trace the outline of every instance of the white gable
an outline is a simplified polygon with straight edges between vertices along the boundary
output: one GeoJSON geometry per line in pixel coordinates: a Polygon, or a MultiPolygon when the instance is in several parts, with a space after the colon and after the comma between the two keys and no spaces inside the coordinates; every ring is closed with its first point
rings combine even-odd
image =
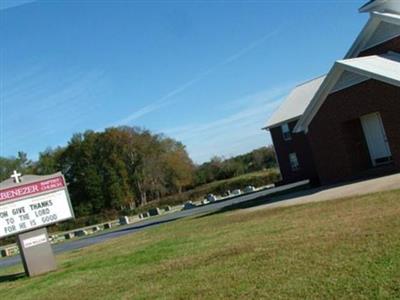
{"type": "Polygon", "coordinates": [[[400,35],[400,25],[385,22],[381,22],[380,24],[371,37],[366,43],[365,43],[363,51],[365,49],[372,48],[372,47],[382,43],[383,42],[391,39],[395,37],[400,35]]]}
{"type": "MultiPolygon", "coordinates": [[[[300,121],[304,121],[303,114],[310,114],[310,110],[314,113],[315,107],[308,107],[312,105],[312,98],[319,97],[324,94],[325,97],[329,94],[359,83],[373,77],[365,71],[353,72],[351,64],[356,62],[350,60],[357,57],[361,52],[383,43],[400,35],[400,0],[374,0],[369,2],[359,10],[363,12],[371,12],[370,18],[348,52],[345,57],[345,61],[336,62],[334,76],[330,73],[330,78],[321,77],[301,85],[295,88],[279,108],[268,121],[265,129],[277,126],[285,122],[301,118],[300,121]],[[325,91],[319,91],[323,88],[320,86],[324,86],[325,91]]],[[[366,61],[357,61],[357,64],[367,64],[366,61]]],[[[380,69],[384,68],[384,63],[380,61],[380,69]]],[[[372,59],[376,62],[380,59],[372,59]]],[[[367,65],[363,66],[367,69],[367,65]]]]}
{"type": "Polygon", "coordinates": [[[368,77],[357,74],[352,72],[346,71],[344,71],[336,83],[331,92],[332,93],[360,83],[369,79],[368,77]]]}
{"type": "Polygon", "coordinates": [[[327,76],[320,88],[315,95],[297,124],[294,130],[296,132],[307,131],[309,125],[329,94],[338,83],[346,71],[358,75],[365,77],[369,79],[373,79],[395,85],[400,87],[400,54],[392,52],[384,55],[376,55],[338,61],[337,61],[327,76]]]}
{"type": "Polygon", "coordinates": [[[358,56],[360,52],[366,50],[400,35],[400,15],[388,13],[373,12],[369,20],[355,41],[346,55],[345,58],[353,58],[358,56]]]}
{"type": "Polygon", "coordinates": [[[323,76],[307,82],[298,86],[294,89],[292,91],[284,101],[278,109],[271,117],[268,121],[265,129],[277,126],[284,122],[298,118],[302,115],[309,104],[311,100],[322,83],[325,77],[323,76]]]}
{"type": "Polygon", "coordinates": [[[391,52],[384,55],[376,55],[346,60],[342,60],[337,62],[338,64],[343,65],[346,70],[371,78],[387,82],[394,85],[400,85],[400,54],[398,53],[391,52]]]}
{"type": "Polygon", "coordinates": [[[374,12],[372,11],[381,12],[391,12],[400,13],[400,1],[398,0],[371,0],[359,9],[360,12],[374,12]]]}

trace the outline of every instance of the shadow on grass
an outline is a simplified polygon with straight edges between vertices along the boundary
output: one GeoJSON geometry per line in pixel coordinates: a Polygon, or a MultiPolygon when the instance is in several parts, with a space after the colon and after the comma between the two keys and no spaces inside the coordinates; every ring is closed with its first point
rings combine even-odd
{"type": "Polygon", "coordinates": [[[23,272],[14,274],[6,275],[0,275],[0,283],[7,282],[12,282],[26,277],[26,274],[23,272]]]}

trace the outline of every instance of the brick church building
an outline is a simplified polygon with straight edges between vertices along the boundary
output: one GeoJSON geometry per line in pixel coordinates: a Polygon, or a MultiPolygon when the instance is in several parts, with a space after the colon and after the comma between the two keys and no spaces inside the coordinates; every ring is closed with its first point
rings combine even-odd
{"type": "Polygon", "coordinates": [[[335,62],[328,74],[299,85],[292,91],[279,108],[269,119],[265,128],[270,131],[282,176],[282,184],[308,179],[317,184],[328,184],[351,179],[400,171],[400,0],[373,0],[361,7],[359,12],[370,13],[370,18],[344,58],[335,62]]]}

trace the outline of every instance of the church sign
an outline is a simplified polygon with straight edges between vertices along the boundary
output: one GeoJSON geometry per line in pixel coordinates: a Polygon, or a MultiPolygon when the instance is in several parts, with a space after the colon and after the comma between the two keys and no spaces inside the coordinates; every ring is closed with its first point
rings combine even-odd
{"type": "Polygon", "coordinates": [[[20,252],[22,261],[25,271],[28,276],[37,276],[57,269],[56,260],[51,246],[46,227],[49,225],[74,218],[74,214],[72,209],[64,176],[60,173],[45,176],[27,175],[23,176],[15,170],[11,178],[0,183],[0,239],[12,235],[17,235],[17,242],[20,252]]]}
{"type": "Polygon", "coordinates": [[[49,176],[24,176],[24,181],[22,182],[15,180],[13,184],[2,183],[0,187],[0,238],[43,227],[62,221],[74,218],[72,207],[69,198],[65,180],[61,173],[57,173],[49,176]]]}

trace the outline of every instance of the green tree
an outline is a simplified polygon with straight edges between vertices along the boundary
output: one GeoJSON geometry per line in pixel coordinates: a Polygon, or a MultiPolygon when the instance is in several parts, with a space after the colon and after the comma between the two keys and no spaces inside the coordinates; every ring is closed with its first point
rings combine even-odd
{"type": "Polygon", "coordinates": [[[39,154],[39,158],[34,167],[34,173],[39,175],[43,175],[50,174],[58,172],[62,170],[62,167],[60,163],[60,159],[62,155],[65,150],[64,148],[59,147],[55,149],[53,149],[49,148],[39,154]]]}
{"type": "Polygon", "coordinates": [[[34,163],[30,160],[28,158],[26,153],[21,151],[19,151],[17,155],[17,157],[10,157],[6,158],[4,157],[0,157],[0,181],[7,180],[5,179],[11,178],[10,177],[14,170],[16,170],[21,173],[24,174],[33,174],[34,163]]]}

